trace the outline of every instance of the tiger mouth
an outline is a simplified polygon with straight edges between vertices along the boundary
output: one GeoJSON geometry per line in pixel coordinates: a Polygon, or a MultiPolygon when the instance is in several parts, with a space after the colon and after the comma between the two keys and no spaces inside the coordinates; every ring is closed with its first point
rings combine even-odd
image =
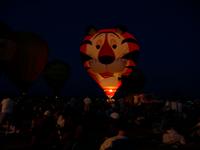
{"type": "MultiPolygon", "coordinates": [[[[134,66],[125,66],[124,69],[126,68],[130,69],[134,69],[136,67],[134,66]]],[[[104,72],[102,73],[98,73],[101,74],[105,74],[112,73],[113,75],[113,72],[104,72]]],[[[86,70],[90,70],[92,68],[90,67],[85,67],[86,70]]]]}
{"type": "Polygon", "coordinates": [[[96,60],[91,60],[88,65],[89,68],[90,66],[90,69],[96,73],[102,73],[109,74],[106,72],[114,73],[123,71],[126,65],[127,65],[127,61],[120,59],[116,59],[113,63],[109,64],[106,65],[101,63],[100,61],[96,60]]]}
{"type": "Polygon", "coordinates": [[[115,76],[114,75],[114,73],[109,72],[105,72],[103,73],[99,73],[103,78],[107,78],[115,76]]]}

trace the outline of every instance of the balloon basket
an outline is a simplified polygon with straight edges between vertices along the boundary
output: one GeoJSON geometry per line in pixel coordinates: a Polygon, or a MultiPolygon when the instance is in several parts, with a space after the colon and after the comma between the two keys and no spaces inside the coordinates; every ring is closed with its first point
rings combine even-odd
{"type": "Polygon", "coordinates": [[[115,99],[111,98],[109,98],[106,100],[108,104],[109,102],[111,104],[115,102],[115,99]]]}

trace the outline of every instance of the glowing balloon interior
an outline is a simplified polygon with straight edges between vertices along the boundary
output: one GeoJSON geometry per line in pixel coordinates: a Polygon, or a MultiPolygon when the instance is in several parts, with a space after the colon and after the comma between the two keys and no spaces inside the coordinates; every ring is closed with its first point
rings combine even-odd
{"type": "Polygon", "coordinates": [[[93,78],[104,91],[106,95],[110,98],[114,96],[117,90],[121,85],[122,83],[120,79],[123,76],[129,76],[133,69],[136,65],[136,58],[138,54],[139,50],[139,46],[137,41],[133,35],[129,33],[118,28],[102,29],[98,30],[91,28],[81,44],[80,49],[82,60],[84,67],[92,78],[93,78]]]}

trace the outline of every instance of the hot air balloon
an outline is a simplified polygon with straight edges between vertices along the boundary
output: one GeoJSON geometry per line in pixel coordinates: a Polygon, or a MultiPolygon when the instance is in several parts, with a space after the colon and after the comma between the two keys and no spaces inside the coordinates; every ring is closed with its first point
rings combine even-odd
{"type": "Polygon", "coordinates": [[[70,68],[68,64],[60,60],[54,60],[50,62],[46,65],[46,66],[44,70],[44,77],[46,80],[48,85],[52,88],[54,95],[54,96],[58,96],[60,92],[60,91],[64,85],[66,80],[68,79],[70,71],[70,68]]]}
{"type": "Polygon", "coordinates": [[[117,90],[122,84],[121,78],[125,76],[129,76],[136,66],[137,64],[137,59],[139,52],[139,45],[137,39],[133,35],[122,28],[119,27],[113,28],[102,29],[98,30],[93,27],[89,29],[80,46],[80,51],[83,64],[84,68],[86,69],[88,73],[98,84],[103,90],[107,97],[111,99],[115,94],[117,90]]]}
{"type": "Polygon", "coordinates": [[[26,93],[28,89],[31,85],[37,78],[43,70],[48,60],[48,45],[46,41],[44,40],[38,35],[34,33],[30,32],[15,32],[15,40],[17,48],[15,53],[7,69],[7,72],[10,79],[21,91],[21,92],[26,93]]]}

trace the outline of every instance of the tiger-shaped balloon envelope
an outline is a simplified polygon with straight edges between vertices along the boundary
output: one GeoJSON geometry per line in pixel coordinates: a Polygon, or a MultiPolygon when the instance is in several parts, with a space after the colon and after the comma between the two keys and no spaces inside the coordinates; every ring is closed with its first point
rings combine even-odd
{"type": "Polygon", "coordinates": [[[137,62],[137,58],[139,53],[139,45],[135,37],[131,34],[123,29],[117,27],[115,28],[102,29],[98,30],[94,28],[89,29],[87,34],[82,42],[80,46],[80,51],[83,64],[84,68],[86,69],[88,73],[98,84],[104,91],[108,98],[112,98],[115,94],[118,88],[121,86],[122,82],[121,77],[127,76],[128,77],[136,66],[137,62]]]}

